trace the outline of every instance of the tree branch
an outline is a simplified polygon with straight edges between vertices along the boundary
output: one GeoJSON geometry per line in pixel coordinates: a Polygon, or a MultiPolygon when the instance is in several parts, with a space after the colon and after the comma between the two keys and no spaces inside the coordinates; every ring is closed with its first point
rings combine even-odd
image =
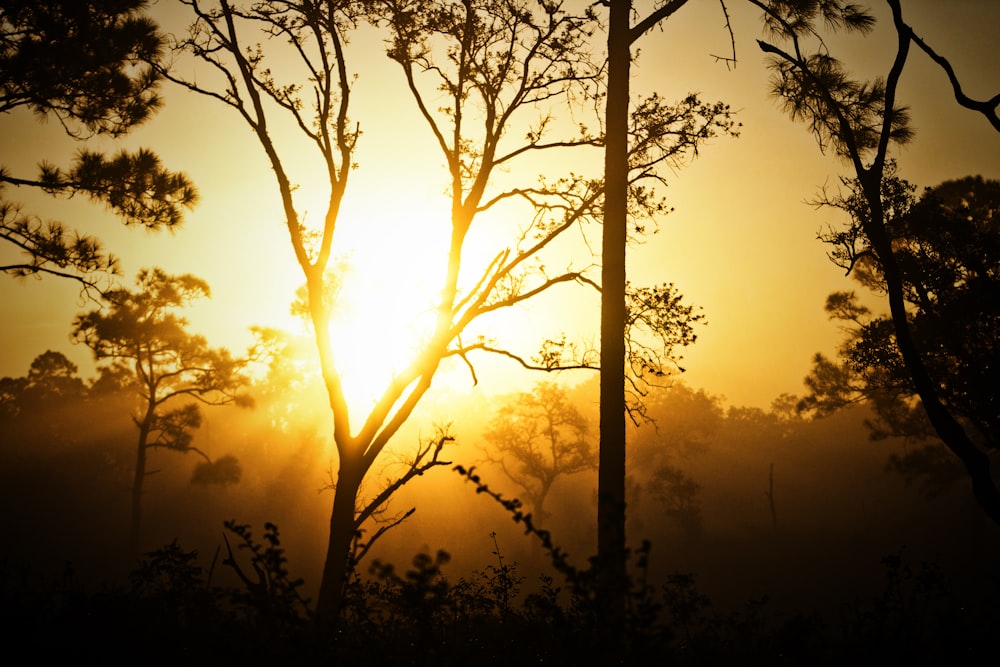
{"type": "Polygon", "coordinates": [[[902,36],[912,41],[945,71],[953,90],[956,101],[963,107],[980,113],[985,116],[996,131],[1000,132],[1000,116],[998,116],[998,107],[1000,107],[1000,93],[987,100],[975,100],[965,94],[956,73],[948,60],[937,53],[923,39],[916,35],[911,26],[903,22],[899,0],[887,0],[893,12],[897,28],[902,36]]]}

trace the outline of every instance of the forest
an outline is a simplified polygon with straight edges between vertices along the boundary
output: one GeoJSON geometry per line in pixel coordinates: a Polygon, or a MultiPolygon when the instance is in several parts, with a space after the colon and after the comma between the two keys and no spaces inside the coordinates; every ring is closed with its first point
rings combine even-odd
{"type": "Polygon", "coordinates": [[[995,462],[1000,443],[1000,223],[1000,69],[988,62],[967,68],[975,40],[937,42],[927,16],[1000,25],[1000,11],[892,0],[867,7],[839,0],[681,0],[580,2],[551,0],[0,0],[0,108],[6,146],[0,168],[0,304],[6,313],[0,381],[0,492],[8,519],[0,555],[0,624],[11,654],[83,663],[117,661],[259,664],[297,660],[419,664],[724,664],[985,664],[996,652],[1000,494],[995,462]],[[737,201],[742,182],[698,186],[735,172],[711,158],[744,141],[769,147],[756,178],[784,171],[759,198],[770,210],[751,213],[737,201]],[[712,74],[689,90],[664,49],[678,25],[712,74]],[[816,272],[776,235],[805,208],[823,216],[806,234],[816,272]],[[758,225],[763,246],[739,245],[745,225],[758,225]],[[796,322],[799,298],[810,304],[818,326],[796,322]],[[754,273],[778,279],[759,293],[754,273]],[[728,264],[729,246],[753,263],[728,264]]]}

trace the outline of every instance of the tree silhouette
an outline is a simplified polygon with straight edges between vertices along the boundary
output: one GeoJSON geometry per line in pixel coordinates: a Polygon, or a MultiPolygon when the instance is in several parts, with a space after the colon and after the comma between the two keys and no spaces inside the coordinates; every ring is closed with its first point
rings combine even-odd
{"type": "Polygon", "coordinates": [[[631,111],[630,83],[634,43],[685,5],[688,0],[670,0],[641,15],[630,0],[607,1],[607,93],[605,103],[604,169],[606,188],[602,213],[601,334],[600,365],[601,369],[598,513],[598,562],[600,569],[600,608],[607,616],[604,625],[608,633],[608,657],[621,656],[627,580],[625,524],[626,484],[626,354],[630,351],[621,334],[628,329],[629,316],[626,247],[629,236],[629,219],[651,194],[640,184],[647,179],[663,182],[656,168],[664,164],[675,167],[696,151],[699,144],[719,132],[736,134],[727,105],[702,105],[693,94],[684,103],[697,105],[686,114],[673,114],[656,95],[639,101],[631,111]],[[648,134],[636,130],[650,125],[635,122],[645,117],[659,119],[650,126],[658,129],[648,134]]]}
{"type": "Polygon", "coordinates": [[[226,483],[238,481],[239,467],[230,455],[215,462],[204,452],[193,445],[193,431],[202,424],[199,404],[251,406],[250,396],[240,391],[248,381],[244,373],[248,360],[233,358],[227,350],[210,348],[205,338],[187,331],[188,321],[176,313],[195,299],[210,295],[207,283],[191,275],[171,276],[157,268],[140,271],[134,290],[118,289],[108,291],[103,297],[107,306],[78,315],[74,322],[72,337],[88,346],[101,368],[118,377],[127,377],[137,399],[137,409],[132,418],[138,430],[131,502],[130,543],[133,555],[139,552],[142,499],[146,477],[155,472],[148,469],[148,455],[151,450],[162,449],[183,453],[197,453],[209,466],[196,469],[196,481],[226,483]]]}
{"type": "MultiPolygon", "coordinates": [[[[69,136],[82,140],[94,135],[118,137],[149,118],[160,105],[157,89],[159,78],[155,68],[146,62],[159,59],[164,43],[155,23],[145,15],[147,0],[123,0],[113,3],[85,0],[79,2],[6,0],[0,6],[0,114],[26,108],[42,119],[55,117],[69,136]]],[[[43,161],[35,176],[16,176],[0,165],[0,239],[24,259],[0,265],[0,272],[19,277],[43,274],[55,275],[78,281],[86,291],[98,288],[119,271],[117,258],[105,252],[96,237],[72,231],[63,222],[42,220],[8,197],[4,189],[9,186],[30,188],[59,196],[83,195],[108,207],[128,225],[140,224],[152,230],[180,224],[184,208],[191,208],[197,199],[196,191],[185,175],[164,169],[156,155],[144,148],[132,153],[122,151],[111,157],[83,148],[66,170],[43,161]]]]}
{"type": "Polygon", "coordinates": [[[61,449],[80,436],[83,420],[81,406],[88,393],[84,382],[78,375],[78,367],[62,353],[49,350],[33,359],[26,377],[0,377],[0,426],[4,433],[5,454],[11,455],[15,450],[22,450],[26,453],[47,449],[61,449]]]}
{"type": "Polygon", "coordinates": [[[829,146],[853,167],[855,180],[849,181],[849,194],[830,201],[845,204],[856,223],[850,228],[862,234],[867,253],[876,262],[888,302],[892,329],[899,355],[929,421],[940,438],[961,461],[971,481],[976,500],[991,519],[1000,525],[1000,493],[991,475],[989,456],[969,435],[960,420],[943,399],[930,362],[934,352],[924,347],[908,316],[905,254],[896,253],[890,225],[901,212],[896,210],[891,167],[887,152],[891,143],[905,143],[912,135],[906,110],[896,106],[896,89],[906,62],[913,34],[903,21],[899,1],[888,0],[898,38],[896,55],[885,79],[868,82],[853,80],[842,63],[831,55],[822,43],[813,54],[806,51],[807,41],[819,37],[818,20],[835,27],[866,32],[873,28],[874,19],[853,4],[832,12],[830,3],[802,3],[789,1],[751,2],[763,10],[766,24],[775,40],[788,44],[787,50],[769,42],[759,41],[760,48],[769,55],[774,73],[773,89],[793,118],[806,122],[822,147],[829,146]]]}
{"type": "Polygon", "coordinates": [[[697,535],[701,530],[701,504],[700,499],[701,485],[681,469],[670,464],[664,464],[653,471],[646,486],[646,491],[661,504],[666,516],[676,520],[688,535],[697,535]]]}
{"type": "MultiPolygon", "coordinates": [[[[482,3],[435,6],[369,3],[395,31],[391,56],[402,64],[410,86],[447,159],[453,202],[452,232],[434,329],[410,365],[393,378],[371,412],[353,425],[338,367],[338,352],[330,346],[330,308],[327,283],[339,213],[360,133],[348,116],[351,88],[345,46],[352,29],[362,17],[358,3],[292,2],[237,8],[224,0],[213,10],[197,0],[184,1],[196,18],[190,34],[176,43],[177,51],[192,54],[220,78],[214,83],[209,76],[188,80],[169,72],[164,75],[184,87],[226,104],[253,129],[274,172],[293,249],[306,281],[308,310],[333,419],[333,434],[339,458],[326,561],[317,606],[320,622],[331,622],[338,614],[351,561],[351,544],[365,523],[389,498],[384,491],[363,502],[361,485],[371,467],[427,391],[442,361],[449,356],[465,358],[474,351],[497,351],[488,340],[474,336],[475,344],[462,344],[460,336],[480,316],[509,307],[561,283],[587,281],[582,271],[568,271],[527,287],[519,274],[546,246],[580,219],[579,213],[547,228],[535,224],[524,232],[522,248],[500,252],[468,293],[461,293],[458,280],[465,241],[476,214],[517,196],[528,201],[546,201],[550,193],[545,189],[515,190],[487,197],[491,173],[524,153],[547,147],[542,126],[519,148],[503,149],[500,142],[516,113],[541,101],[565,98],[567,86],[591,77],[577,47],[584,36],[576,32],[584,24],[554,8],[542,7],[543,29],[520,8],[482,3]],[[328,175],[328,208],[318,229],[305,227],[288,167],[302,160],[298,144],[282,150],[269,126],[285,113],[316,149],[328,175]],[[279,83],[262,50],[244,47],[258,27],[291,43],[304,75],[292,84],[279,83]],[[423,74],[457,77],[447,82],[451,114],[438,122],[422,103],[416,80],[423,74]],[[430,61],[421,44],[432,34],[464,58],[457,72],[422,65],[430,61]],[[484,137],[462,123],[462,114],[472,95],[488,109],[484,137]],[[452,124],[443,132],[437,122],[452,124]],[[541,237],[528,243],[535,231],[541,237]]],[[[412,470],[436,461],[439,446],[422,447],[412,470]]],[[[581,199],[592,202],[596,196],[580,178],[581,199]]],[[[586,137],[552,145],[592,144],[595,139],[586,137]]],[[[561,216],[566,206],[548,208],[561,216]]]]}
{"type": "Polygon", "coordinates": [[[540,382],[529,392],[521,392],[509,398],[499,408],[483,436],[493,445],[493,453],[487,454],[490,461],[499,465],[507,476],[523,489],[523,497],[532,508],[536,523],[544,526],[548,515],[543,505],[552,486],[559,477],[597,468],[596,451],[589,436],[587,421],[569,400],[565,390],[561,385],[550,382],[540,382]]]}
{"type": "MultiPolygon", "coordinates": [[[[929,188],[916,200],[911,186],[897,179],[891,180],[897,214],[886,224],[902,275],[911,328],[943,404],[964,424],[978,446],[990,451],[1000,447],[1000,380],[995,342],[1000,332],[1000,230],[995,219],[1000,200],[1000,182],[968,177],[929,188]]],[[[831,318],[840,321],[846,334],[835,361],[817,354],[812,374],[806,379],[811,391],[803,400],[801,408],[823,414],[860,399],[871,401],[878,417],[871,425],[873,437],[902,436],[924,441],[935,434],[918,401],[915,387],[900,354],[891,321],[885,316],[874,316],[852,292],[838,292],[829,296],[826,307],[831,318]]],[[[851,266],[854,279],[875,294],[885,293],[881,267],[870,251],[856,212],[847,201],[838,201],[840,207],[852,212],[852,225],[846,231],[832,231],[825,239],[836,247],[831,255],[842,265],[851,266]]],[[[956,480],[936,442],[891,459],[892,466],[910,478],[923,478],[927,489],[939,490],[946,480],[956,480]],[[931,462],[944,464],[938,474],[931,462]]]]}
{"type": "Polygon", "coordinates": [[[25,391],[21,392],[21,396],[29,401],[38,403],[82,396],[85,392],[85,385],[77,375],[79,368],[62,353],[50,350],[37,356],[32,362],[25,380],[25,391]]]}
{"type": "Polygon", "coordinates": [[[631,504],[647,496],[654,500],[666,516],[677,522],[687,535],[692,536],[699,534],[701,523],[701,485],[684,470],[684,460],[706,453],[724,420],[721,397],[711,395],[702,390],[693,390],[681,381],[676,381],[668,388],[659,390],[646,402],[649,422],[637,425],[629,433],[628,464],[633,486],[631,504]]]}

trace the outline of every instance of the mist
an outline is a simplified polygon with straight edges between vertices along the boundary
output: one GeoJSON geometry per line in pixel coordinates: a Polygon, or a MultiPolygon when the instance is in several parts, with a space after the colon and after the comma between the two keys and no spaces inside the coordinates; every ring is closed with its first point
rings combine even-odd
{"type": "MultiPolygon", "coordinates": [[[[871,408],[861,405],[811,420],[798,415],[786,395],[769,410],[729,405],[722,396],[677,381],[647,396],[647,414],[630,427],[628,539],[633,550],[649,541],[648,578],[658,586],[677,573],[693,574],[698,587],[719,609],[738,609],[749,600],[767,598],[774,609],[837,612],[843,605],[876,597],[885,585],[882,558],[898,555],[914,565],[934,562],[957,590],[979,594],[1000,538],[972,501],[966,485],[953,470],[915,470],[909,479],[888,463],[917,446],[903,438],[871,439],[871,408]],[[928,486],[929,475],[952,481],[928,486]]],[[[234,455],[242,472],[238,483],[216,484],[191,481],[200,460],[174,451],[153,451],[144,499],[143,554],[175,541],[213,569],[219,584],[233,578],[218,562],[227,555],[225,520],[248,525],[260,536],[267,522],[277,525],[291,572],[304,580],[304,595],[314,598],[322,566],[336,464],[319,381],[302,377],[284,387],[269,387],[264,377],[253,388],[256,408],[221,407],[208,410],[192,444],[212,456],[234,455]]],[[[72,378],[75,394],[37,396],[5,394],[0,492],[8,514],[5,564],[8,575],[40,583],[71,575],[75,586],[93,590],[126,577],[139,561],[128,553],[126,533],[135,432],[127,396],[104,391],[94,379],[72,378]]],[[[547,553],[506,508],[454,470],[456,465],[474,469],[485,485],[506,499],[523,497],[524,489],[505,473],[487,433],[517,396],[445,391],[435,395],[391,446],[391,454],[364,489],[368,497],[400,473],[420,444],[445,431],[455,439],[442,449],[442,462],[395,493],[386,510],[367,525],[363,540],[415,510],[379,537],[357,570],[364,578],[375,561],[405,568],[418,553],[447,552],[451,557],[442,574],[455,581],[503,560],[523,575],[522,595],[538,588],[540,575],[554,573],[547,553]]],[[[538,522],[576,567],[585,568],[596,543],[596,470],[590,469],[556,477],[545,500],[545,519],[538,522]]],[[[597,382],[593,380],[557,386],[583,421],[596,467],[597,382]]]]}

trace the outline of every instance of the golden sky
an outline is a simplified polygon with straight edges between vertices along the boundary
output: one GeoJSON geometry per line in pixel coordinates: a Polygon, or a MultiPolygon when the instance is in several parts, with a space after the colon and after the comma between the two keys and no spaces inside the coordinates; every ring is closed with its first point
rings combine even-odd
{"type": "MultiPolygon", "coordinates": [[[[671,175],[667,198],[676,211],[661,221],[659,233],[629,253],[630,280],[637,284],[672,282],[708,316],[696,345],[684,351],[687,383],[727,397],[731,403],[766,407],[779,393],[799,393],[813,352],[833,350],[838,333],[821,308],[829,291],[853,288],[815,238],[820,227],[841,222],[832,210],[816,211],[805,202],[848,171],[835,157],[821,154],[806,128],[789,120],[768,95],[767,73],[754,40],[761,36],[757,9],[730,1],[738,64],[730,70],[710,54],[729,54],[730,40],[718,2],[694,0],[642,40],[632,89],[678,99],[692,90],[736,108],[743,126],[740,139],[718,138],[702,149],[697,161],[671,175]]],[[[120,258],[128,282],[141,267],[159,265],[170,273],[194,273],[211,283],[213,297],[189,311],[193,329],[205,332],[212,344],[243,348],[251,325],[295,326],[287,308],[302,280],[287,238],[270,169],[251,132],[221,105],[166,87],[164,110],[121,143],[155,149],[168,167],[187,172],[200,189],[201,201],[178,232],[153,234],[123,227],[109,214],[84,200],[59,201],[7,191],[44,217],[58,218],[99,238],[120,258]]],[[[447,201],[441,194],[447,183],[443,160],[407,93],[397,66],[387,60],[377,34],[365,29],[352,41],[350,66],[357,74],[352,115],[364,131],[339,234],[359,277],[382,300],[420,306],[421,285],[431,284],[440,266],[427,242],[446,237],[447,201]]],[[[973,174],[1000,179],[1000,137],[981,116],[956,105],[944,74],[915,50],[904,73],[899,100],[910,106],[917,137],[897,155],[902,175],[922,187],[973,174]]],[[[25,374],[32,358],[47,349],[61,350],[89,372],[89,351],[68,341],[72,317],[86,307],[71,281],[0,278],[0,376],[25,374]]],[[[1000,57],[995,46],[1000,27],[1000,4],[989,0],[903,0],[904,15],[926,41],[952,61],[969,95],[982,99],[1000,92],[1000,57]]],[[[2,164],[21,175],[42,159],[65,165],[79,145],[63,137],[58,123],[41,124],[23,110],[0,119],[3,136],[2,164]]],[[[594,295],[547,299],[536,308],[517,311],[518,323],[503,330],[523,344],[532,332],[568,330],[596,339],[599,312],[594,295]]],[[[832,52],[843,57],[852,73],[886,73],[894,53],[895,32],[882,21],[872,36],[830,40],[832,52]]],[[[394,345],[372,332],[398,329],[407,324],[356,302],[354,318],[367,324],[367,344],[394,345]]],[[[507,391],[526,377],[490,362],[479,375],[483,391],[507,391]]],[[[470,243],[480,260],[510,243],[500,221],[470,243]]],[[[162,1],[152,9],[167,28],[178,20],[177,6],[162,1]]],[[[468,373],[449,376],[452,390],[469,387],[468,373]]],[[[295,177],[308,192],[310,165],[304,161],[295,177]]],[[[323,215],[321,197],[306,220],[323,215]]],[[[94,145],[112,150],[118,145],[98,140],[94,145]]],[[[882,4],[873,3],[880,18],[887,14],[882,4]]],[[[577,257],[582,265],[597,259],[577,257]]]]}

